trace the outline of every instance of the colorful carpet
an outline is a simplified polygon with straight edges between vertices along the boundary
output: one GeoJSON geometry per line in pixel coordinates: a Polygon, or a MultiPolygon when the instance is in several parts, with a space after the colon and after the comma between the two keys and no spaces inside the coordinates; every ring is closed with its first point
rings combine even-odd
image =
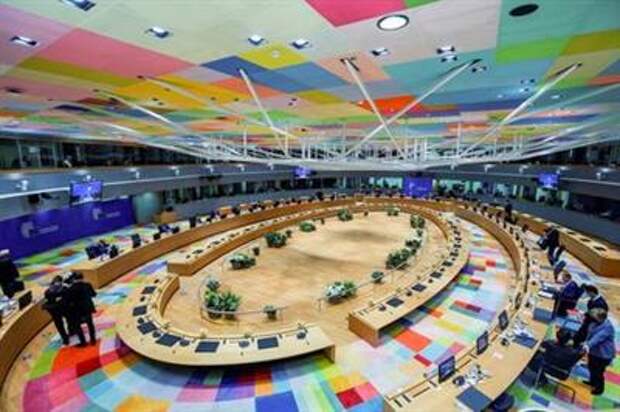
{"type": "Polygon", "coordinates": [[[493,317],[505,298],[509,270],[507,257],[498,251],[498,243],[475,226],[469,225],[474,243],[469,262],[457,282],[419,311],[414,312],[386,332],[379,347],[375,348],[360,340],[339,349],[340,357],[337,366],[319,355],[259,366],[239,368],[184,368],[162,365],[137,356],[117,339],[111,310],[147,277],[165,270],[165,257],[135,270],[102,291],[97,298],[96,324],[100,338],[96,346],[81,349],[62,347],[58,336],[53,337],[41,353],[37,354],[26,386],[22,404],[25,411],[205,411],[378,411],[382,410],[381,395],[411,381],[411,374],[402,365],[429,366],[471,344],[493,317]]]}
{"type": "MultiPolygon", "coordinates": [[[[590,387],[580,382],[588,379],[589,375],[586,365],[578,364],[573,370],[571,376],[563,384],[575,390],[575,398],[573,403],[572,396],[572,391],[561,385],[550,383],[544,386],[535,388],[532,374],[526,370],[508,391],[515,397],[518,408],[544,408],[555,411],[610,410],[620,410],[620,357],[617,356],[611,366],[607,368],[605,392],[599,396],[590,395],[590,387]]],[[[567,269],[578,283],[596,283],[596,278],[589,269],[573,257],[564,255],[567,262],[567,269]]],[[[616,353],[620,354],[620,329],[617,320],[612,318],[616,333],[616,353]]],[[[582,299],[578,307],[581,311],[585,311],[585,299],[582,299]]],[[[554,334],[550,330],[550,335],[554,334]]]]}

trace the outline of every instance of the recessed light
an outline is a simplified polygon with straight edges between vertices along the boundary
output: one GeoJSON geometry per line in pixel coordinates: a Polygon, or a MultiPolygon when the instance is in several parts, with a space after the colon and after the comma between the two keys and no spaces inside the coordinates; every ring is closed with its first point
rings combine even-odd
{"type": "Polygon", "coordinates": [[[503,94],[499,94],[498,93],[497,98],[501,99],[505,97],[504,96],[503,94]]]}
{"type": "Polygon", "coordinates": [[[531,84],[535,84],[536,82],[536,80],[532,78],[528,79],[525,79],[520,81],[520,82],[522,85],[531,84]]]}
{"type": "Polygon", "coordinates": [[[375,57],[379,57],[388,55],[390,54],[389,50],[385,47],[382,47],[378,48],[371,50],[371,52],[375,57]]]}
{"type": "Polygon", "coordinates": [[[311,45],[310,41],[302,38],[300,38],[291,42],[291,44],[293,47],[299,50],[307,48],[311,46],[311,45]]]}
{"type": "Polygon", "coordinates": [[[15,35],[17,36],[13,36],[10,40],[12,43],[27,47],[36,47],[39,43],[39,42],[30,38],[23,36],[15,35]]]}
{"type": "Polygon", "coordinates": [[[475,66],[471,68],[472,73],[475,73],[484,72],[488,70],[488,67],[484,65],[480,65],[482,66],[475,66]]]}
{"type": "Polygon", "coordinates": [[[441,57],[441,61],[442,63],[447,62],[451,62],[456,61],[458,60],[458,56],[455,54],[449,54],[441,57]]]}
{"type": "Polygon", "coordinates": [[[529,4],[525,4],[514,8],[508,13],[512,16],[515,17],[519,17],[523,16],[528,15],[536,11],[539,7],[537,4],[531,3],[529,4]]]}
{"type": "Polygon", "coordinates": [[[531,91],[532,90],[528,87],[523,87],[525,88],[521,88],[520,91],[522,93],[527,93],[531,91]]]}
{"type": "Polygon", "coordinates": [[[81,10],[86,11],[90,10],[90,9],[96,5],[97,4],[89,0],[58,0],[65,4],[73,6],[81,10]]]}
{"type": "Polygon", "coordinates": [[[437,54],[441,55],[447,53],[454,53],[456,50],[454,46],[452,45],[445,45],[447,46],[443,46],[436,49],[437,54]]]}
{"type": "Polygon", "coordinates": [[[253,45],[258,46],[265,43],[266,41],[263,37],[257,34],[252,34],[247,40],[253,45]]]}
{"type": "Polygon", "coordinates": [[[146,33],[154,36],[155,37],[162,39],[169,37],[172,33],[168,30],[158,26],[154,26],[145,31],[147,32],[146,33]]]}
{"type": "Polygon", "coordinates": [[[378,20],[377,25],[379,29],[386,31],[393,31],[401,29],[408,25],[410,19],[405,15],[399,14],[394,15],[389,15],[382,18],[378,20]]]}
{"type": "Polygon", "coordinates": [[[552,101],[553,100],[556,100],[561,98],[561,95],[559,94],[555,94],[551,96],[552,101]]]}

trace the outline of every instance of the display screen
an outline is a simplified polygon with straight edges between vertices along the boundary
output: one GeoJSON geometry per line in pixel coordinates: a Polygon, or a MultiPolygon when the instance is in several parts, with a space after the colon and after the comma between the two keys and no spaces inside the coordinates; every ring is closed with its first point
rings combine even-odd
{"type": "Polygon", "coordinates": [[[294,170],[294,174],[295,178],[300,179],[305,179],[310,177],[313,171],[309,168],[303,167],[299,166],[301,167],[296,167],[294,170]]]}
{"type": "Polygon", "coordinates": [[[477,338],[476,345],[476,351],[478,355],[484,352],[488,346],[488,333],[486,330],[484,333],[477,338]]]}
{"type": "Polygon", "coordinates": [[[556,173],[541,173],[538,177],[538,183],[540,187],[548,189],[557,189],[559,180],[559,175],[556,173]]]}
{"type": "Polygon", "coordinates": [[[433,186],[433,179],[429,177],[405,177],[403,184],[403,192],[406,196],[417,197],[427,197],[431,194],[433,186]]]}
{"type": "Polygon", "coordinates": [[[449,378],[455,371],[455,356],[450,356],[450,357],[438,364],[438,382],[442,382],[449,378]]]}
{"type": "Polygon", "coordinates": [[[499,316],[499,325],[502,330],[505,330],[508,326],[509,323],[508,318],[507,312],[505,310],[501,312],[499,316]]]}
{"type": "Polygon", "coordinates": [[[101,199],[102,195],[103,184],[102,181],[93,181],[87,182],[71,183],[70,188],[70,195],[71,203],[75,204],[99,200],[101,199]]]}

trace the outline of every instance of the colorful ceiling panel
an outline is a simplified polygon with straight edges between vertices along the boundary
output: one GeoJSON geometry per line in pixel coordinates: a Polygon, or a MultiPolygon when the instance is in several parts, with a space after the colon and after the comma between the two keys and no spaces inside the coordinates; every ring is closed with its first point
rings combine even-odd
{"type": "Polygon", "coordinates": [[[98,140],[135,138],[142,144],[165,137],[177,145],[215,138],[233,142],[246,141],[272,150],[282,144],[275,135],[286,136],[292,148],[310,142],[360,141],[381,123],[370,103],[371,98],[384,120],[403,110],[404,114],[392,120],[388,129],[375,134],[381,142],[429,138],[449,143],[461,132],[464,143],[476,141],[527,100],[527,110],[497,130],[499,139],[531,139],[602,121],[606,131],[617,131],[620,93],[620,1],[508,0],[293,0],[267,2],[259,0],[162,1],[136,0],[122,2],[90,0],[95,5],[85,12],[72,0],[0,0],[0,125],[4,133],[38,130],[60,137],[98,140]],[[112,134],[113,127],[93,127],[93,119],[119,128],[112,134]],[[394,26],[384,26],[386,16],[393,19],[394,26]]]}

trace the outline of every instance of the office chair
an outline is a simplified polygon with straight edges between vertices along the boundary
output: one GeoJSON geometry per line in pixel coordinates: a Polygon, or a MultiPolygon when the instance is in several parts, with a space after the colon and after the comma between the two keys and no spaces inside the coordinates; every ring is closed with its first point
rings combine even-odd
{"type": "Polygon", "coordinates": [[[571,394],[571,403],[575,403],[574,402],[576,395],[576,391],[570,386],[564,383],[570,376],[572,368],[569,370],[563,369],[553,365],[549,364],[547,365],[543,362],[539,368],[536,378],[534,387],[539,387],[541,377],[544,375],[545,378],[560,387],[567,389],[571,394]]]}

